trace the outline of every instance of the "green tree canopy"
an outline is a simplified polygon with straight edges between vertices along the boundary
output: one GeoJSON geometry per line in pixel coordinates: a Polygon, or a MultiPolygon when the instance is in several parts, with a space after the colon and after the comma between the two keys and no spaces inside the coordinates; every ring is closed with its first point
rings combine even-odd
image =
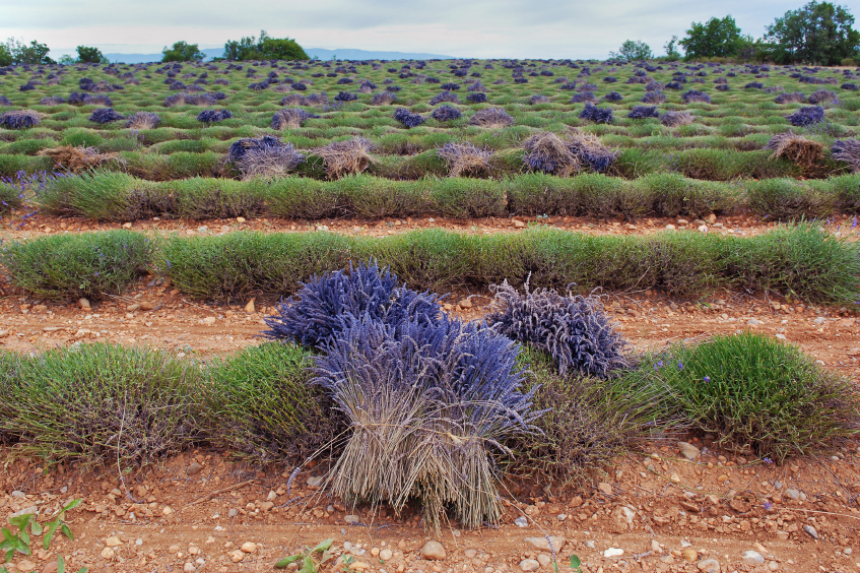
{"type": "Polygon", "coordinates": [[[0,60],[7,59],[11,55],[12,63],[33,65],[40,64],[52,64],[56,62],[47,56],[49,49],[47,45],[39,43],[34,39],[29,45],[22,42],[11,37],[6,43],[3,49],[0,49],[0,60]]]}
{"type": "Polygon", "coordinates": [[[239,41],[229,41],[225,44],[224,53],[224,58],[230,60],[261,60],[266,59],[289,60],[308,60],[308,56],[302,48],[294,39],[286,38],[280,39],[270,38],[265,30],[261,30],[259,40],[252,36],[243,38],[239,41]]]}
{"type": "Polygon", "coordinates": [[[163,54],[162,62],[176,62],[199,61],[205,59],[205,54],[199,49],[197,44],[188,44],[184,41],[180,41],[173,44],[172,48],[165,47],[162,52],[163,54]]]}
{"type": "Polygon", "coordinates": [[[14,64],[14,58],[13,54],[8,45],[4,43],[0,43],[0,66],[8,66],[14,64]]]}
{"type": "Polygon", "coordinates": [[[76,49],[78,54],[77,62],[84,63],[108,63],[107,59],[97,47],[78,46],[76,49]]]}
{"type": "Polygon", "coordinates": [[[641,41],[626,40],[622,45],[618,52],[610,52],[610,58],[617,59],[622,59],[628,61],[653,59],[653,54],[649,45],[641,41]]]}
{"type": "Polygon", "coordinates": [[[737,24],[731,14],[721,19],[712,18],[705,23],[693,22],[685,38],[678,43],[685,49],[687,59],[719,57],[732,57],[737,56],[746,43],[737,24]]]}
{"type": "Polygon", "coordinates": [[[847,7],[834,5],[828,2],[818,2],[814,0],[797,10],[789,11],[767,28],[766,38],[773,42],[772,58],[778,63],[806,63],[824,65],[836,65],[846,58],[857,57],[860,49],[860,33],[852,27],[855,20],[847,7]]]}

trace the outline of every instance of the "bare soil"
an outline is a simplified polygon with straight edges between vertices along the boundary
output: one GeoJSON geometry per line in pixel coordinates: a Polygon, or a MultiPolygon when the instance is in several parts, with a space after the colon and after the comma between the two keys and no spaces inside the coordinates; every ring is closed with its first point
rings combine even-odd
{"type": "MultiPolygon", "coordinates": [[[[0,520],[29,507],[38,507],[40,521],[47,521],[60,504],[79,497],[85,501],[66,517],[77,539],[59,539],[45,552],[40,545],[31,557],[15,556],[13,571],[49,571],[59,553],[76,569],[85,565],[95,572],[270,571],[277,560],[330,537],[336,542],[334,556],[320,571],[343,571],[343,559],[352,556],[351,570],[396,572],[520,571],[523,559],[551,560],[551,552],[531,546],[525,538],[564,537],[565,545],[555,548],[561,571],[567,571],[571,553],[582,558],[585,572],[634,571],[676,572],[700,570],[696,564],[714,558],[723,571],[845,572],[859,569],[857,496],[860,491],[859,455],[852,451],[828,459],[807,459],[777,466],[709,450],[709,439],[695,442],[703,454],[689,461],[673,445],[626,457],[594,484],[572,488],[507,486],[503,492],[503,523],[475,531],[462,530],[450,522],[438,539],[447,551],[444,561],[423,560],[420,549],[430,538],[417,511],[408,508],[400,517],[383,508],[348,507],[318,489],[320,467],[305,468],[288,486],[292,468],[257,470],[216,451],[200,451],[166,460],[159,465],[121,477],[116,468],[43,467],[36,462],[9,457],[0,479],[0,520]],[[759,567],[744,565],[742,555],[753,549],[765,559],[759,567]],[[619,557],[603,557],[609,547],[624,550],[619,557]],[[526,528],[513,523],[518,516],[528,519],[526,528]],[[813,527],[817,541],[803,527],[813,527]]],[[[540,570],[552,571],[551,563],[540,570]]]]}

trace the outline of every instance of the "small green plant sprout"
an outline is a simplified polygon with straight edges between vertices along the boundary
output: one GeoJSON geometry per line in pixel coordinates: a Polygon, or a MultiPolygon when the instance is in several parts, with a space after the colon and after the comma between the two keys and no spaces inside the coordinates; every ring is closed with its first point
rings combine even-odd
{"type": "MultiPolygon", "coordinates": [[[[64,559],[62,555],[59,554],[57,564],[57,573],[65,573],[66,569],[64,559]]],[[[89,568],[83,567],[76,573],[87,573],[89,568]]]]}
{"type": "Polygon", "coordinates": [[[300,562],[303,564],[297,573],[318,573],[317,567],[334,557],[330,550],[335,539],[325,539],[312,549],[306,547],[304,553],[289,556],[278,561],[274,566],[277,569],[285,568],[294,563],[300,562]],[[313,557],[317,554],[321,555],[318,560],[313,557]]]}
{"type": "Polygon", "coordinates": [[[28,527],[34,536],[42,534],[42,526],[35,519],[35,514],[28,513],[10,518],[8,520],[11,525],[18,528],[18,534],[13,534],[11,530],[4,527],[0,531],[4,540],[0,544],[0,551],[5,551],[5,562],[10,561],[14,555],[16,551],[28,556],[31,555],[30,544],[30,536],[27,531],[28,527]]]}
{"type": "Polygon", "coordinates": [[[575,573],[582,573],[581,562],[580,558],[576,555],[571,555],[570,560],[570,565],[572,569],[575,573]]]}
{"type": "Polygon", "coordinates": [[[47,524],[45,535],[43,539],[43,548],[47,550],[58,528],[69,540],[74,540],[74,536],[68,525],[64,520],[65,513],[77,507],[83,500],[79,498],[72,501],[60,509],[55,520],[47,524]]]}

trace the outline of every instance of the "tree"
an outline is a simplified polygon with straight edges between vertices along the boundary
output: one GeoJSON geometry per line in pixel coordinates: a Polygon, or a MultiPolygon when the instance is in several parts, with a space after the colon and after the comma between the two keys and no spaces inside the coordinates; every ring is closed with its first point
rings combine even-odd
{"type": "Polygon", "coordinates": [[[98,48],[82,46],[78,46],[76,49],[78,54],[77,62],[82,63],[95,63],[104,64],[109,63],[107,59],[98,48]]]}
{"type": "Polygon", "coordinates": [[[64,54],[59,58],[58,63],[61,65],[72,65],[76,63],[77,63],[77,59],[68,54],[64,54]]]}
{"type": "Polygon", "coordinates": [[[162,62],[177,62],[200,61],[205,58],[205,54],[199,49],[197,44],[188,44],[184,41],[180,41],[173,44],[172,48],[165,47],[162,52],[163,54],[162,62]]]}
{"type": "Polygon", "coordinates": [[[14,57],[12,52],[7,44],[0,43],[0,66],[8,66],[14,64],[14,57]]]}
{"type": "Polygon", "coordinates": [[[56,62],[47,56],[49,49],[46,44],[41,44],[34,40],[28,45],[11,37],[5,45],[5,49],[0,52],[11,54],[12,59],[12,63],[33,65],[44,64],[52,64],[56,62]]]}
{"type": "Polygon", "coordinates": [[[622,45],[618,52],[610,52],[610,58],[627,60],[628,61],[653,59],[653,54],[649,45],[641,41],[626,40],[622,45]]]}
{"type": "Polygon", "coordinates": [[[678,51],[677,48],[678,37],[674,34],[671,39],[664,45],[664,49],[666,52],[666,59],[670,61],[676,61],[680,59],[681,55],[678,51]]]}
{"type": "Polygon", "coordinates": [[[766,38],[774,42],[772,56],[777,63],[806,63],[824,65],[839,65],[843,59],[856,57],[860,48],[860,33],[852,27],[855,20],[847,7],[834,5],[828,2],[819,2],[813,0],[800,9],[786,12],[784,16],[775,20],[774,24],[767,27],[766,38]]]}
{"type": "Polygon", "coordinates": [[[289,38],[277,39],[269,37],[265,30],[261,30],[259,41],[254,36],[244,37],[239,41],[229,41],[225,44],[224,53],[224,58],[228,60],[261,60],[266,59],[289,60],[305,60],[310,58],[295,40],[289,38]]]}
{"type": "Polygon", "coordinates": [[[722,57],[736,57],[744,44],[740,29],[731,15],[728,15],[722,19],[712,18],[704,24],[693,22],[690,29],[686,32],[687,36],[678,43],[685,49],[687,59],[722,57]]]}

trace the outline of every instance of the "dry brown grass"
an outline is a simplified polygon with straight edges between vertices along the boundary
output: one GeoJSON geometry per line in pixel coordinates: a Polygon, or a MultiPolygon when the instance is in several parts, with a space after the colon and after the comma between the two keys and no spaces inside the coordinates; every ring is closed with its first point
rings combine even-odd
{"type": "Polygon", "coordinates": [[[450,143],[446,144],[437,150],[437,154],[445,161],[448,167],[448,174],[451,177],[468,176],[482,176],[488,174],[490,170],[489,160],[491,156],[491,151],[477,147],[467,141],[466,143],[450,143]]]}
{"type": "Polygon", "coordinates": [[[810,140],[791,131],[776,135],[768,143],[765,148],[775,151],[770,158],[784,158],[792,162],[806,167],[810,167],[816,164],[823,158],[823,144],[810,140]]]}
{"type": "Polygon", "coordinates": [[[316,150],[317,154],[323,159],[329,179],[339,179],[345,175],[354,175],[363,172],[373,161],[370,152],[372,145],[368,139],[361,137],[355,137],[349,140],[333,142],[316,150]]]}
{"type": "Polygon", "coordinates": [[[304,120],[309,117],[309,114],[300,108],[288,108],[277,111],[273,116],[271,124],[272,128],[280,131],[286,129],[293,129],[300,128],[304,120]]]}
{"type": "Polygon", "coordinates": [[[664,126],[671,127],[678,127],[692,124],[694,121],[694,116],[689,112],[682,111],[680,112],[666,112],[661,118],[661,122],[664,126]]]}
{"type": "Polygon", "coordinates": [[[477,111],[470,120],[469,124],[487,128],[501,128],[513,125],[514,119],[501,108],[488,108],[477,111]]]}
{"type": "Polygon", "coordinates": [[[137,112],[129,117],[126,126],[128,128],[138,130],[149,129],[153,129],[160,123],[160,119],[157,114],[148,112],[137,112]]]}
{"type": "Polygon", "coordinates": [[[58,168],[71,173],[79,173],[100,166],[108,161],[117,160],[117,154],[113,153],[102,154],[96,149],[92,147],[82,147],[62,146],[46,149],[39,151],[37,155],[41,156],[50,157],[58,168]]]}

